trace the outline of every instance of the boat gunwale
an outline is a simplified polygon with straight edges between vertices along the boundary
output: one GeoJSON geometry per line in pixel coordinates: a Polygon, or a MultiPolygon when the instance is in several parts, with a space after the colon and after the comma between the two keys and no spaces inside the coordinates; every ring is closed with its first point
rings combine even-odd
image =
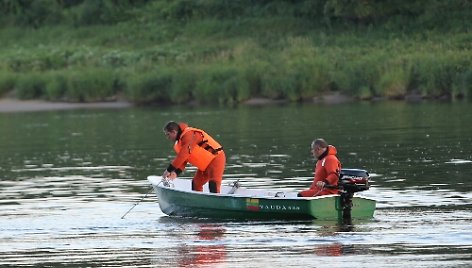
{"type": "MultiPolygon", "coordinates": [[[[148,176],[148,180],[153,187],[157,187],[165,190],[169,190],[182,193],[189,194],[199,195],[213,197],[218,197],[241,198],[252,198],[259,199],[280,200],[309,201],[328,198],[333,197],[339,197],[339,194],[333,194],[311,197],[286,197],[264,196],[253,195],[253,196],[248,195],[221,193],[202,192],[189,190],[184,190],[176,188],[165,186],[160,182],[156,183],[158,176],[152,176],[148,176]],[[151,179],[150,177],[155,177],[151,179]]],[[[363,196],[355,195],[356,198],[366,199],[367,200],[375,201],[377,200],[367,197],[363,196]]],[[[243,188],[249,190],[258,190],[256,189],[243,188]]],[[[184,179],[176,179],[182,181],[187,181],[184,179]]]]}

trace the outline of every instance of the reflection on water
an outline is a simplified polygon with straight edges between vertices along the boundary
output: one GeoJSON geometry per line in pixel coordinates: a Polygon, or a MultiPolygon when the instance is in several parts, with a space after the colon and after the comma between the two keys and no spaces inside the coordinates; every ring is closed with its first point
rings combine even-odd
{"type": "Polygon", "coordinates": [[[351,246],[345,246],[339,243],[332,243],[332,244],[316,246],[314,252],[316,255],[321,256],[340,256],[349,253],[351,246]]]}
{"type": "MultiPolygon", "coordinates": [[[[0,267],[172,267],[312,267],[327,263],[332,267],[467,267],[472,265],[472,233],[470,226],[472,215],[472,126],[464,123],[472,120],[472,106],[460,104],[421,104],[386,103],[331,106],[294,105],[227,109],[202,108],[198,110],[185,108],[70,111],[0,115],[0,267]],[[238,179],[245,187],[299,190],[308,187],[312,179],[313,160],[309,148],[312,138],[323,137],[335,144],[344,167],[368,169],[372,177],[372,189],[360,194],[376,199],[378,204],[374,219],[347,224],[313,221],[219,221],[171,218],[161,214],[156,196],[148,196],[123,219],[122,215],[148,191],[147,175],[161,173],[173,156],[171,145],[162,136],[161,128],[166,121],[182,119],[207,130],[221,141],[227,150],[228,163],[224,184],[238,179]]],[[[183,176],[190,177],[195,169],[189,169],[183,176]]]]}
{"type": "Polygon", "coordinates": [[[199,266],[207,264],[215,264],[224,262],[226,255],[226,248],[224,244],[218,242],[223,238],[225,231],[223,226],[216,224],[200,224],[198,232],[193,236],[196,236],[193,241],[186,242],[185,239],[178,249],[178,253],[181,258],[177,261],[180,267],[199,266]]]}

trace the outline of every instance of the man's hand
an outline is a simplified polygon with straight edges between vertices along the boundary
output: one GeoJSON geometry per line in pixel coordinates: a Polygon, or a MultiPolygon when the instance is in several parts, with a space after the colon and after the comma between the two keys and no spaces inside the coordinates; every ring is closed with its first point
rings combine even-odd
{"type": "Polygon", "coordinates": [[[326,183],[322,181],[318,181],[316,184],[317,187],[321,189],[323,189],[325,187],[326,183]]]}
{"type": "Polygon", "coordinates": [[[176,172],[172,171],[173,172],[167,172],[169,171],[165,170],[162,176],[163,177],[167,179],[173,180],[177,178],[177,176],[176,172]]]}

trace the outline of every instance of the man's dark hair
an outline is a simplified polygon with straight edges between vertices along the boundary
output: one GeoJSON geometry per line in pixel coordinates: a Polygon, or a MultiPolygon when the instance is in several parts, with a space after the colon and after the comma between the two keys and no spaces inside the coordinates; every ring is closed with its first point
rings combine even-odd
{"type": "Polygon", "coordinates": [[[174,131],[180,132],[181,130],[179,124],[174,121],[170,121],[164,126],[163,130],[168,132],[172,131],[176,130],[174,131]]]}
{"type": "Polygon", "coordinates": [[[318,138],[314,140],[312,144],[312,147],[316,146],[322,148],[326,148],[328,147],[328,143],[323,139],[322,138],[318,138]]]}

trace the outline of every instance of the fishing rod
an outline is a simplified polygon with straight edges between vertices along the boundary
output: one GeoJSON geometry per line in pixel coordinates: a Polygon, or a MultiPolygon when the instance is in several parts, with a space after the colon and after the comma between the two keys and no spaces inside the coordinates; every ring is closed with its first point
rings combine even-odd
{"type": "Polygon", "coordinates": [[[139,201],[138,201],[122,216],[121,219],[125,219],[123,218],[143,200],[146,198],[149,193],[151,193],[151,192],[153,189],[152,185],[150,189],[139,201]]]}

